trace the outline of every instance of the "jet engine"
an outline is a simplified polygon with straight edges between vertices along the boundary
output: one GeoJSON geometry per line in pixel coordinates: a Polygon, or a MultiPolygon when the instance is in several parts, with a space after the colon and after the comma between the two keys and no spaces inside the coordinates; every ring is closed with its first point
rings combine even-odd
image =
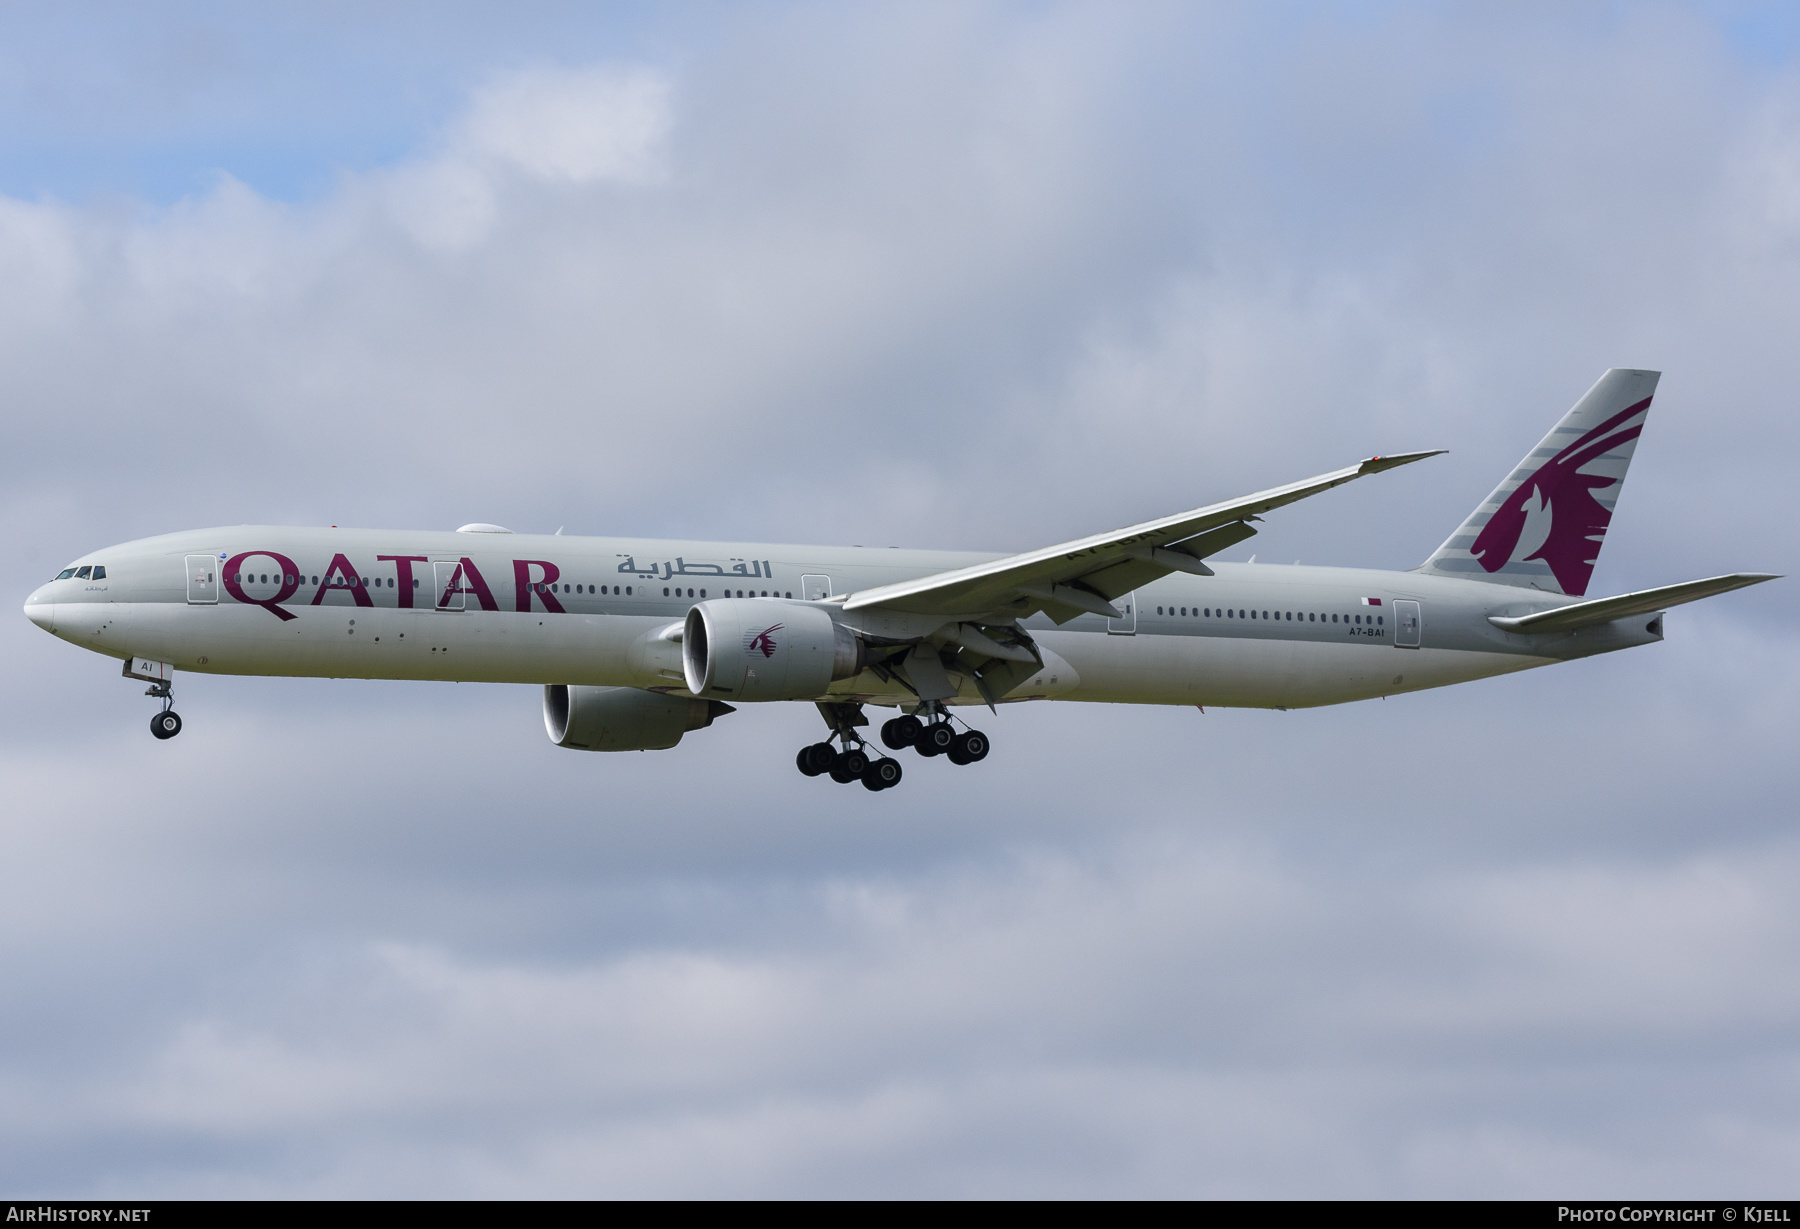
{"type": "Polygon", "coordinates": [[[827,611],[814,604],[763,599],[719,599],[699,603],[689,610],[683,632],[682,655],[686,685],[695,695],[749,701],[773,701],[811,698],[824,694],[832,681],[856,675],[866,663],[866,646],[847,628],[834,622],[827,611]]]}
{"type": "Polygon", "coordinates": [[[560,747],[595,751],[622,751],[664,749],[676,746],[685,732],[709,726],[715,718],[736,710],[721,702],[671,696],[629,687],[547,685],[544,689],[544,719],[549,738],[560,747]]]}

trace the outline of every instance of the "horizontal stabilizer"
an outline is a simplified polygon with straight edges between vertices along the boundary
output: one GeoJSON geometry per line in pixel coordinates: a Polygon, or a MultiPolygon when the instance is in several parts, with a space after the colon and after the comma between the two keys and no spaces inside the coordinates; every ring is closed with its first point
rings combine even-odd
{"type": "Polygon", "coordinates": [[[1528,634],[1565,632],[1667,608],[1778,578],[1776,574],[1740,573],[1704,579],[1612,597],[1582,602],[1518,617],[1491,616],[1488,622],[1507,631],[1528,634]]]}

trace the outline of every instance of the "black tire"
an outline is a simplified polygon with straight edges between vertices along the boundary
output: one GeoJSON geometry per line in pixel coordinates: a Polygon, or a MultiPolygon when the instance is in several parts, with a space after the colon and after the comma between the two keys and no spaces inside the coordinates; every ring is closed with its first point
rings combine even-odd
{"type": "Polygon", "coordinates": [[[173,737],[180,733],[182,726],[181,718],[174,711],[158,712],[152,717],[150,725],[153,736],[160,740],[165,740],[173,737]]]}
{"type": "Polygon", "coordinates": [[[890,788],[899,783],[904,772],[898,761],[889,756],[870,762],[860,778],[865,787],[872,792],[890,788]]]}
{"type": "Polygon", "coordinates": [[[797,756],[797,766],[802,773],[810,777],[815,777],[829,771],[836,757],[836,752],[830,743],[824,742],[803,747],[797,756]]]}
{"type": "Polygon", "coordinates": [[[921,755],[928,757],[943,754],[949,750],[955,738],[954,729],[946,722],[935,722],[924,727],[914,746],[921,755]]]}
{"type": "Polygon", "coordinates": [[[901,750],[915,743],[925,727],[916,716],[904,715],[886,722],[881,728],[881,740],[890,750],[901,750]]]}
{"type": "Polygon", "coordinates": [[[870,764],[867,755],[859,749],[853,748],[838,753],[830,771],[831,778],[841,784],[846,784],[859,779],[870,764]]]}
{"type": "Polygon", "coordinates": [[[978,762],[986,757],[991,746],[984,733],[977,730],[969,730],[958,737],[952,755],[953,761],[963,765],[978,762]],[[955,758],[960,753],[961,759],[955,758]]]}

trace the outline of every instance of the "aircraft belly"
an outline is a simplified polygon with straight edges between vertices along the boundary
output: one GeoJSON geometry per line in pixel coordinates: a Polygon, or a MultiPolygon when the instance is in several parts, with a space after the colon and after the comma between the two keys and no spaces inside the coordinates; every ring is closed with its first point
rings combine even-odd
{"type": "Polygon", "coordinates": [[[1398,650],[1390,646],[1228,637],[1039,633],[1039,638],[1064,655],[1080,674],[1081,685],[1065,698],[1093,702],[1294,708],[1328,705],[1429,688],[1550,664],[1554,659],[1432,648],[1398,650]]]}
{"type": "Polygon", "coordinates": [[[1075,635],[1064,652],[1078,671],[1083,684],[1069,699],[1102,702],[1263,707],[1289,705],[1297,673],[1296,644],[1269,640],[1190,636],[1138,636],[1075,635]]]}

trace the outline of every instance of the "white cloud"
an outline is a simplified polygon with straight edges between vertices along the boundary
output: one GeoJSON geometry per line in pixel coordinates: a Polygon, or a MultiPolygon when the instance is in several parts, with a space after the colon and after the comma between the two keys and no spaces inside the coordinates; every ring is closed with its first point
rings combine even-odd
{"type": "Polygon", "coordinates": [[[379,179],[381,190],[394,214],[421,243],[453,253],[486,239],[499,221],[499,197],[509,176],[564,185],[614,184],[643,187],[660,182],[668,173],[668,140],[673,119],[672,88],[666,77],[646,68],[591,68],[579,70],[544,67],[498,75],[472,93],[466,111],[449,126],[440,152],[379,179]]]}
{"type": "Polygon", "coordinates": [[[623,70],[538,69],[501,75],[473,92],[468,113],[455,125],[452,146],[460,152],[509,163],[540,179],[578,184],[611,181],[632,184],[652,183],[666,175],[667,143],[673,119],[670,82],[662,75],[645,68],[623,70]]]}

